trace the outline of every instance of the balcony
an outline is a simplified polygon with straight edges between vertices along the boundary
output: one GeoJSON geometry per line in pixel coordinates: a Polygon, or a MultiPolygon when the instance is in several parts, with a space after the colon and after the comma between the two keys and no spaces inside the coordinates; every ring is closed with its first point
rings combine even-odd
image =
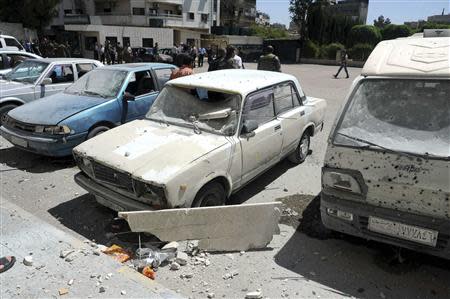
{"type": "Polygon", "coordinates": [[[81,25],[90,24],[90,19],[89,15],[79,14],[69,14],[64,16],[64,23],[67,24],[74,24],[81,25]]]}
{"type": "Polygon", "coordinates": [[[150,1],[153,3],[170,4],[181,5],[183,5],[184,0],[183,2],[183,0],[156,0],[154,1],[150,1]]]}
{"type": "Polygon", "coordinates": [[[143,27],[148,26],[148,24],[145,16],[141,16],[131,15],[127,14],[129,15],[101,15],[91,16],[91,24],[94,25],[102,25],[123,26],[139,26],[143,27]]]}

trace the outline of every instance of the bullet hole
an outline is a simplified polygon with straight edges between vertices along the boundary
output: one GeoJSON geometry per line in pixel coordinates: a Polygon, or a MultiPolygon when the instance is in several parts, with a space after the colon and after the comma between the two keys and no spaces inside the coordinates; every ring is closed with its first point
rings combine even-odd
{"type": "Polygon", "coordinates": [[[417,176],[415,176],[414,175],[413,180],[417,180],[417,176]]]}
{"type": "Polygon", "coordinates": [[[390,189],[393,190],[395,188],[391,186],[390,189]]]}
{"type": "Polygon", "coordinates": [[[402,197],[406,197],[407,196],[403,193],[402,192],[402,197]]]}
{"type": "Polygon", "coordinates": [[[392,179],[390,178],[387,179],[389,180],[387,181],[392,182],[392,179]]]}
{"type": "Polygon", "coordinates": [[[378,184],[375,186],[378,188],[381,186],[378,184]]]}
{"type": "Polygon", "coordinates": [[[371,182],[371,180],[366,181],[370,184],[371,182]]]}

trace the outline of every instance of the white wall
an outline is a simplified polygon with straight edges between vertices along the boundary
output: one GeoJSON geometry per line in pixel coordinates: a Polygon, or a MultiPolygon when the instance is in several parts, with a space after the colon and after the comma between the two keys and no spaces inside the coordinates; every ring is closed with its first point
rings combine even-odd
{"type": "Polygon", "coordinates": [[[20,41],[21,40],[26,40],[30,39],[32,40],[36,38],[37,38],[37,34],[35,30],[27,29],[29,28],[24,28],[22,24],[20,23],[10,23],[0,22],[0,30],[1,34],[3,34],[13,36],[20,41]]]}

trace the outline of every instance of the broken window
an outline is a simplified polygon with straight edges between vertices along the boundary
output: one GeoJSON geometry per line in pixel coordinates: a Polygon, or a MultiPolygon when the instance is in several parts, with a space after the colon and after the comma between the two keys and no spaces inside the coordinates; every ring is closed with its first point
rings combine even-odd
{"type": "Polygon", "coordinates": [[[118,92],[119,92],[128,73],[124,71],[112,70],[107,70],[99,68],[91,71],[78,80],[73,84],[67,88],[65,92],[71,94],[79,94],[83,95],[101,97],[106,99],[117,96],[118,92]]]}

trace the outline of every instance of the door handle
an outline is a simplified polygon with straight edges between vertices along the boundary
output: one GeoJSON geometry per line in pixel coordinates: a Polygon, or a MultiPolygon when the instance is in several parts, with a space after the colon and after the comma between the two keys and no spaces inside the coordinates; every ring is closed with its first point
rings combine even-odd
{"type": "Polygon", "coordinates": [[[277,131],[281,129],[281,125],[277,125],[276,127],[275,125],[274,131],[277,131]]]}
{"type": "Polygon", "coordinates": [[[300,114],[300,116],[304,116],[305,115],[305,111],[301,111],[300,114]]]}

